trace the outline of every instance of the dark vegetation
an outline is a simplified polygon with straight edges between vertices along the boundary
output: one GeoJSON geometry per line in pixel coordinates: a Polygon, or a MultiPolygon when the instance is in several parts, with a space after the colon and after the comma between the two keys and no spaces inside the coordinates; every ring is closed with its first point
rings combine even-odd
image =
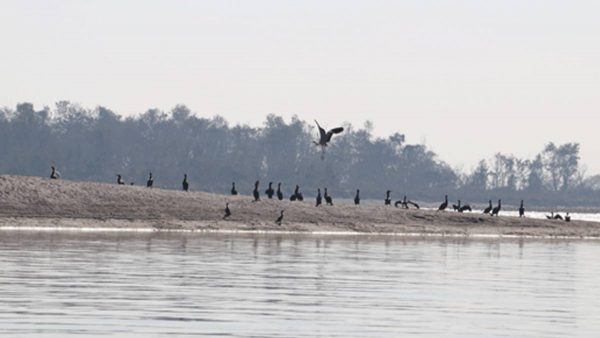
{"type": "Polygon", "coordinates": [[[391,189],[396,199],[405,194],[413,200],[442,201],[445,193],[454,201],[458,195],[464,201],[483,204],[501,198],[509,204],[516,204],[523,198],[529,206],[597,206],[600,202],[600,176],[586,177],[580,167],[578,143],[558,145],[549,142],[540,153],[531,159],[522,159],[509,155],[497,154],[489,160],[482,160],[472,173],[463,173],[453,169],[422,144],[406,144],[404,135],[397,133],[385,138],[372,136],[370,122],[360,129],[349,124],[328,148],[324,161],[320,157],[320,149],[311,142],[319,135],[313,125],[294,117],[288,124],[279,116],[269,115],[261,128],[230,124],[221,117],[204,118],[196,116],[185,106],[178,106],[169,112],[152,109],[139,116],[124,118],[103,106],[90,110],[68,102],[58,102],[55,107],[37,110],[29,103],[19,104],[16,109],[0,108],[0,174],[48,176],[50,165],[55,164],[65,179],[115,182],[115,174],[121,174],[127,183],[143,184],[151,170],[157,187],[180,188],[184,173],[189,174],[190,190],[228,193],[234,180],[239,193],[250,194],[257,179],[261,181],[260,189],[262,194],[268,181],[283,182],[284,194],[288,197],[297,183],[308,196],[316,195],[316,187],[328,187],[329,192],[338,198],[353,198],[356,189],[360,187],[362,198],[384,199],[386,189],[391,189]]]}

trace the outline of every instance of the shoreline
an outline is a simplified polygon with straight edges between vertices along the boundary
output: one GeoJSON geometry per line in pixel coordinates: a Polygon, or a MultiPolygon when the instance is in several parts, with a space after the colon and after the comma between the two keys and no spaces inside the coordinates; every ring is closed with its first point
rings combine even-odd
{"type": "Polygon", "coordinates": [[[345,204],[315,207],[312,201],[298,202],[271,200],[252,201],[252,197],[243,195],[233,196],[199,192],[189,192],[141,187],[121,186],[114,184],[53,180],[36,177],[2,175],[0,179],[0,230],[112,231],[171,231],[192,232],[308,234],[317,235],[338,234],[419,237],[462,237],[600,239],[600,222],[574,220],[570,222],[509,216],[494,217],[477,213],[438,212],[434,210],[403,209],[380,205],[356,205],[345,204]],[[222,220],[225,203],[229,203],[233,215],[226,220],[222,220]],[[286,211],[282,226],[274,223],[281,209],[286,211]]]}
{"type": "Polygon", "coordinates": [[[348,230],[323,226],[317,227],[299,223],[289,224],[284,227],[266,225],[262,226],[249,226],[242,223],[230,222],[229,226],[225,227],[209,222],[204,222],[173,220],[139,220],[75,218],[13,217],[0,217],[0,232],[9,231],[48,232],[103,232],[157,233],[195,233],[202,234],[279,235],[324,236],[366,236],[406,238],[465,238],[482,239],[486,238],[497,239],[545,239],[586,240],[600,240],[600,235],[589,235],[539,232],[515,231],[508,232],[499,227],[496,232],[478,232],[477,228],[470,231],[464,231],[464,229],[450,229],[446,227],[434,227],[426,231],[372,231],[364,231],[348,230]]]}

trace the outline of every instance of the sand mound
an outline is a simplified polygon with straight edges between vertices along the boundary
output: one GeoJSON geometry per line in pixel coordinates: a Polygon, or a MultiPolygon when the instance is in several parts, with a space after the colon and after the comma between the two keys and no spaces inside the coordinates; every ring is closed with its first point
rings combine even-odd
{"type": "Polygon", "coordinates": [[[313,201],[297,202],[269,200],[264,196],[262,201],[256,202],[249,196],[230,196],[198,192],[188,192],[111,184],[54,180],[36,177],[0,176],[0,226],[60,226],[145,227],[179,229],[279,230],[302,231],[342,231],[447,234],[487,234],[545,236],[600,236],[600,223],[576,221],[567,222],[511,217],[493,217],[477,214],[464,214],[426,210],[403,210],[392,206],[344,205],[314,207],[313,201]],[[279,226],[274,223],[281,209],[286,211],[283,225],[279,226]],[[226,202],[230,203],[232,214],[226,221],[222,219],[226,202]]]}

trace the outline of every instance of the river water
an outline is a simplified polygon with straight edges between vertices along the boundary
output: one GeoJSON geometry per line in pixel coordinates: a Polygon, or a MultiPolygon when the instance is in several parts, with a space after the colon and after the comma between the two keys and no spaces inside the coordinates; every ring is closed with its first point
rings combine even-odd
{"type": "Polygon", "coordinates": [[[597,337],[600,333],[600,242],[589,240],[544,240],[433,238],[425,239],[379,236],[248,235],[183,233],[139,233],[0,231],[0,337],[95,337],[112,335],[119,337],[217,336],[246,337],[398,337],[402,336],[487,337],[597,337]]]}

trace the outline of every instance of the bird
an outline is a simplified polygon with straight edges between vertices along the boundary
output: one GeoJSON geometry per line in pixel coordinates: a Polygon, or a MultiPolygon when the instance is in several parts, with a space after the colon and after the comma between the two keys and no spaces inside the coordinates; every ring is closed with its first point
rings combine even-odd
{"type": "Polygon", "coordinates": [[[283,200],[283,193],[281,191],[281,182],[278,183],[277,191],[276,193],[277,197],[280,201],[283,200]]]}
{"type": "Polygon", "coordinates": [[[119,173],[117,176],[117,184],[119,185],[123,185],[125,184],[123,180],[121,175],[119,173]]]}
{"type": "Polygon", "coordinates": [[[403,209],[408,209],[407,197],[405,196],[404,195],[403,200],[399,200],[394,203],[394,206],[397,207],[399,206],[397,205],[401,205],[403,209]]]}
{"type": "Polygon", "coordinates": [[[51,166],[51,173],[50,178],[53,179],[59,179],[60,177],[60,173],[56,170],[55,166],[51,166]]]}
{"type": "Polygon", "coordinates": [[[497,206],[493,208],[491,215],[492,216],[499,216],[499,212],[501,211],[501,200],[498,200],[498,204],[497,206]]]}
{"type": "Polygon", "coordinates": [[[546,218],[550,220],[553,219],[554,219],[554,214],[552,211],[550,215],[546,215],[546,218]]]}
{"type": "Polygon", "coordinates": [[[320,187],[319,189],[318,187],[318,191],[316,199],[316,204],[315,206],[317,207],[321,205],[322,203],[322,199],[320,187]]]}
{"type": "Polygon", "coordinates": [[[259,183],[258,179],[255,183],[253,192],[254,202],[259,201],[260,199],[260,194],[258,189],[259,183]]]}
{"type": "Polygon", "coordinates": [[[520,204],[519,211],[519,217],[524,217],[525,211],[524,205],[524,201],[522,199],[520,204]]]}
{"type": "Polygon", "coordinates": [[[343,132],[344,128],[340,127],[334,128],[326,132],[319,124],[315,119],[315,123],[316,123],[319,130],[319,141],[313,141],[315,145],[320,146],[321,146],[322,150],[321,159],[324,160],[325,148],[331,140],[333,134],[337,134],[343,132]]]}
{"type": "Polygon", "coordinates": [[[458,203],[457,205],[453,204],[452,203],[452,207],[454,211],[458,211],[460,209],[461,205],[461,201],[459,200],[458,199],[458,203]]]}
{"type": "Polygon", "coordinates": [[[296,185],[295,187],[294,194],[290,196],[290,201],[303,201],[303,196],[301,192],[299,190],[299,185],[296,185]]]}
{"type": "Polygon", "coordinates": [[[324,198],[325,200],[327,205],[329,205],[333,206],[333,203],[332,198],[328,193],[328,192],[327,188],[324,188],[324,198]]]}
{"type": "Polygon", "coordinates": [[[187,179],[187,174],[184,174],[184,178],[182,182],[182,187],[183,191],[186,191],[187,192],[189,188],[188,177],[187,179]]]}
{"type": "Polygon", "coordinates": [[[488,214],[492,211],[493,207],[492,204],[492,200],[489,200],[489,204],[488,207],[487,207],[483,210],[483,214],[488,214]]]}
{"type": "Polygon", "coordinates": [[[563,220],[563,218],[560,214],[556,213],[558,214],[554,215],[553,219],[559,220],[563,220]]]}
{"type": "Polygon", "coordinates": [[[448,197],[449,196],[445,195],[445,201],[441,204],[440,205],[438,209],[438,211],[444,211],[448,206],[448,197]]]}
{"type": "Polygon", "coordinates": [[[232,187],[230,191],[231,193],[231,195],[238,195],[238,193],[235,186],[235,182],[232,182],[232,187]]]}
{"type": "Polygon", "coordinates": [[[391,200],[390,193],[391,195],[391,190],[387,190],[386,193],[386,197],[384,201],[384,205],[391,205],[391,200]]]}
{"type": "Polygon", "coordinates": [[[360,191],[358,188],[356,191],[356,194],[354,198],[354,203],[355,205],[359,205],[360,203],[360,198],[359,193],[360,195],[360,191]]]}
{"type": "Polygon", "coordinates": [[[461,206],[458,211],[458,212],[463,213],[461,212],[467,211],[471,212],[472,210],[472,209],[469,204],[464,204],[466,205],[461,206]]]}
{"type": "Polygon", "coordinates": [[[274,194],[274,191],[272,187],[273,182],[269,182],[268,187],[265,191],[265,193],[269,199],[273,199],[272,198],[274,194]]]}
{"type": "Polygon", "coordinates": [[[410,200],[409,199],[406,203],[411,205],[417,209],[420,209],[419,205],[416,203],[410,200]]]}
{"type": "Polygon", "coordinates": [[[147,181],[147,186],[148,188],[152,188],[153,184],[153,176],[151,172],[149,173],[149,177],[147,181]]]}
{"type": "Polygon", "coordinates": [[[566,222],[570,222],[571,221],[571,217],[569,213],[568,211],[564,219],[566,222]]]}
{"type": "Polygon", "coordinates": [[[275,223],[279,225],[281,225],[283,220],[284,212],[284,210],[281,210],[280,212],[280,216],[276,219],[275,223]]]}
{"type": "Polygon", "coordinates": [[[229,207],[229,203],[226,203],[226,206],[224,210],[225,214],[223,217],[223,219],[225,219],[230,216],[231,216],[231,212],[229,207]]]}

